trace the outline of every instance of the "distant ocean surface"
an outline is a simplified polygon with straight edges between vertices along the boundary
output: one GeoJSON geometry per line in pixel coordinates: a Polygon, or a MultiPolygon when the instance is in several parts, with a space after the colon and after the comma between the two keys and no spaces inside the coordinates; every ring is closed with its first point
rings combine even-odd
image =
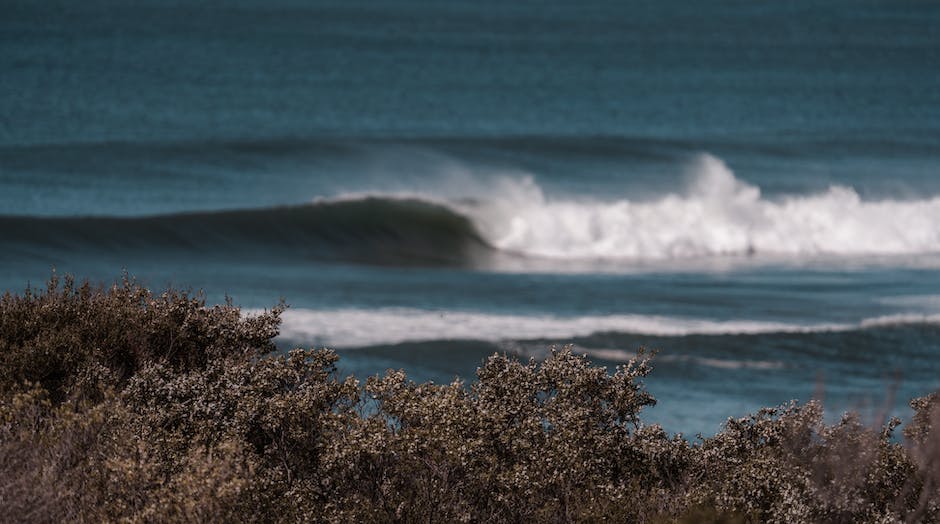
{"type": "Polygon", "coordinates": [[[644,417],[672,431],[714,433],[725,418],[795,399],[823,398],[833,417],[844,409],[905,414],[906,400],[940,388],[940,3],[911,1],[753,2],[326,2],[301,0],[13,2],[5,1],[0,23],[0,291],[42,286],[52,270],[109,283],[125,269],[155,289],[169,285],[204,289],[211,303],[229,296],[249,313],[287,301],[280,344],[339,349],[341,370],[362,376],[402,367],[416,380],[470,379],[484,357],[497,351],[535,357],[566,343],[603,365],[623,363],[641,346],[659,349],[647,387],[661,403],[644,417]]]}

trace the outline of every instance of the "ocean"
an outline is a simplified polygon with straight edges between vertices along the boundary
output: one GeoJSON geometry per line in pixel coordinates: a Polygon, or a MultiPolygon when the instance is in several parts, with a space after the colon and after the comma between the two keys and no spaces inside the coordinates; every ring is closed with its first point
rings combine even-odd
{"type": "Polygon", "coordinates": [[[536,358],[566,344],[612,370],[644,347],[658,350],[647,386],[660,403],[643,417],[674,432],[714,434],[725,419],[792,400],[823,399],[831,418],[853,408],[873,422],[885,414],[907,415],[906,401],[940,388],[940,3],[911,1],[671,2],[467,2],[250,0],[41,2],[6,0],[0,18],[0,291],[42,286],[53,270],[108,284],[126,271],[149,286],[203,289],[210,304],[232,298],[247,314],[287,302],[279,345],[329,347],[341,352],[340,371],[362,377],[401,367],[416,381],[469,379],[486,356],[496,352],[536,358]]]}

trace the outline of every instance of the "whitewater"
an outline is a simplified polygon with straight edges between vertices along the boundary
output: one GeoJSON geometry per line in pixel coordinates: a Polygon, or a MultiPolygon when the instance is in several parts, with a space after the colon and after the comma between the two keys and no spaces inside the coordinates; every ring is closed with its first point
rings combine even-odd
{"type": "MultiPolygon", "coordinates": [[[[350,348],[441,340],[468,340],[492,342],[532,339],[564,340],[604,333],[672,337],[695,335],[737,335],[830,333],[910,326],[940,326],[940,314],[898,314],[867,318],[855,323],[828,323],[806,324],[743,319],[723,320],[633,314],[582,316],[500,314],[454,310],[425,310],[409,308],[348,309],[315,310],[301,308],[284,311],[280,337],[285,341],[302,341],[332,348],[350,348]]],[[[244,314],[254,316],[259,310],[246,310],[244,314]]]]}

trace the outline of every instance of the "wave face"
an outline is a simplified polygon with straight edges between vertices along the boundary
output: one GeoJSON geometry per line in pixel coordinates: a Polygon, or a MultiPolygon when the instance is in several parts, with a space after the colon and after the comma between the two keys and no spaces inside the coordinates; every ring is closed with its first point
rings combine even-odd
{"type": "Polygon", "coordinates": [[[889,200],[864,202],[851,187],[834,186],[819,194],[791,196],[776,200],[763,199],[759,188],[737,179],[723,161],[710,155],[701,155],[693,166],[688,191],[649,201],[579,201],[548,198],[531,179],[504,182],[495,199],[480,208],[465,209],[490,243],[502,250],[555,259],[675,259],[749,255],[765,255],[786,257],[926,254],[940,252],[940,197],[909,201],[889,200]]]}
{"type": "Polygon", "coordinates": [[[93,217],[64,218],[0,217],[0,245],[7,254],[52,249],[76,252],[139,253],[147,256],[185,254],[252,257],[262,259],[273,257],[295,259],[338,260],[383,265],[454,265],[469,264],[491,251],[468,219],[436,204],[421,201],[364,198],[356,200],[329,201],[294,207],[169,215],[135,218],[93,217]]]}

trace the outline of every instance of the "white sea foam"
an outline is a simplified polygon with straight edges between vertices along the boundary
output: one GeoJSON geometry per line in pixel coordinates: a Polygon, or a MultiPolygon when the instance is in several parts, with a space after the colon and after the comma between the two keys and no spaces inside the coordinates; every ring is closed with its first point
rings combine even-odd
{"type": "Polygon", "coordinates": [[[468,173],[466,177],[477,177],[476,182],[459,184],[466,199],[457,199],[454,192],[357,193],[337,197],[344,200],[370,197],[397,198],[419,198],[449,207],[471,218],[485,239],[501,250],[539,257],[570,260],[603,259],[675,260],[721,256],[762,255],[792,258],[819,256],[884,256],[940,253],[940,197],[912,200],[862,200],[853,187],[833,186],[821,193],[768,199],[759,188],[736,178],[724,161],[704,153],[691,165],[688,188],[653,199],[635,200],[626,195],[607,199],[574,199],[547,195],[532,176],[523,174],[486,175],[483,182],[478,174],[468,173]]]}
{"type": "Polygon", "coordinates": [[[760,254],[794,256],[811,255],[891,255],[940,252],[940,198],[911,201],[863,201],[851,187],[834,186],[819,194],[791,196],[777,200],[764,199],[759,188],[739,180],[721,160],[709,155],[703,155],[697,160],[689,190],[650,201],[617,200],[610,202],[567,201],[548,198],[531,178],[505,182],[488,206],[466,210],[476,221],[485,237],[501,249],[552,258],[631,258],[670,259],[724,255],[760,254]]]}
{"type": "Polygon", "coordinates": [[[290,309],[283,314],[281,336],[285,339],[326,346],[349,347],[399,343],[409,341],[448,340],[479,340],[492,341],[530,339],[561,339],[589,335],[601,332],[611,332],[669,336],[697,334],[748,334],[774,332],[799,332],[826,329],[840,329],[846,326],[836,325],[805,326],[794,324],[745,320],[722,321],[642,315],[605,315],[568,317],[548,315],[529,316],[457,311],[435,311],[399,308],[381,309],[350,309],[324,310],[290,309]]]}
{"type": "Polygon", "coordinates": [[[404,308],[383,308],[379,309],[338,309],[330,310],[288,309],[282,316],[281,337],[286,340],[310,345],[340,348],[439,340],[480,340],[494,342],[533,339],[563,340],[606,332],[655,336],[714,335],[743,335],[747,334],[839,332],[899,325],[940,324],[940,315],[896,315],[868,318],[856,323],[803,324],[749,320],[717,320],[647,315],[607,315],[573,316],[500,314],[450,310],[438,311],[404,308]]]}

